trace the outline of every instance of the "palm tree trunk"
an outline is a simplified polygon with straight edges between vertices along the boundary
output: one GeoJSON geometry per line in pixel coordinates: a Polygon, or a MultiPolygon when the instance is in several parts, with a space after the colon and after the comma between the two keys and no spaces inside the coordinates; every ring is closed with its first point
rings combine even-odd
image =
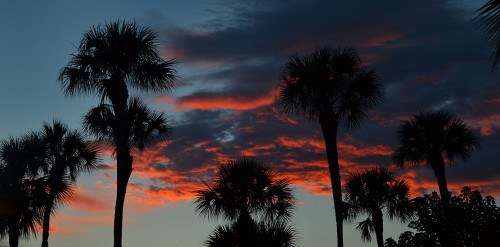
{"type": "Polygon", "coordinates": [[[16,220],[10,219],[9,222],[9,228],[8,232],[9,238],[9,246],[12,247],[18,247],[19,243],[20,232],[18,226],[19,219],[14,219],[16,220]]]}
{"type": "Polygon", "coordinates": [[[119,76],[112,76],[112,85],[114,86],[113,90],[109,90],[109,97],[112,103],[115,115],[115,134],[114,139],[116,147],[117,167],[117,194],[115,206],[114,225],[114,247],[122,247],[123,210],[128,181],[132,172],[132,165],[133,159],[130,154],[130,150],[128,145],[129,133],[129,127],[125,117],[127,108],[128,92],[127,87],[123,79],[119,76]]]}
{"type": "MultiPolygon", "coordinates": [[[[449,215],[450,199],[450,195],[447,186],[444,161],[440,154],[434,154],[432,157],[431,167],[432,167],[436,178],[438,182],[439,189],[444,212],[443,211],[445,222],[448,222],[449,215]]],[[[443,229],[438,233],[438,237],[443,247],[455,247],[454,239],[449,229],[443,229]]]]}
{"type": "Polygon", "coordinates": [[[343,247],[343,217],[342,200],[341,185],[340,172],[338,160],[337,143],[337,133],[338,123],[334,117],[328,117],[321,120],[321,126],[324,137],[325,144],[329,168],[330,177],[332,186],[333,197],[335,212],[336,223],[337,237],[337,247],[343,247]]]}
{"type": "Polygon", "coordinates": [[[443,158],[439,155],[435,155],[432,159],[431,167],[433,168],[434,174],[438,182],[439,189],[441,198],[444,203],[448,204],[449,202],[450,197],[449,192],[447,186],[446,176],[445,171],[445,167],[443,158]]]}
{"type": "Polygon", "coordinates": [[[55,195],[51,195],[49,198],[49,201],[45,208],[44,213],[43,225],[42,242],[41,247],[49,247],[48,242],[50,226],[50,220],[53,204],[55,195]]]}
{"type": "Polygon", "coordinates": [[[373,222],[377,240],[377,246],[380,247],[384,247],[383,228],[383,218],[382,213],[380,209],[376,209],[373,213],[372,218],[373,216],[373,222]]]}
{"type": "Polygon", "coordinates": [[[115,206],[114,225],[114,247],[122,247],[122,238],[123,216],[123,211],[126,192],[128,181],[132,172],[132,158],[127,151],[125,154],[118,151],[117,152],[117,194],[115,206]]]}

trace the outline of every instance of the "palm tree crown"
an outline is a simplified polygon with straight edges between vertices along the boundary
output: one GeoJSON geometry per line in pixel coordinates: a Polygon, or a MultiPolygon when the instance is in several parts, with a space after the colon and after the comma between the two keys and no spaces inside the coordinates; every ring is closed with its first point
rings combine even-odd
{"type": "Polygon", "coordinates": [[[208,188],[197,191],[196,212],[209,218],[223,217],[233,222],[229,225],[219,226],[206,242],[206,246],[212,247],[221,246],[232,246],[251,247],[255,246],[292,247],[295,243],[295,229],[287,226],[286,222],[291,216],[294,200],[289,183],[286,179],[277,179],[275,171],[265,164],[251,159],[241,158],[220,166],[212,184],[206,184],[208,188]],[[254,218],[259,218],[258,223],[254,218]]]}
{"type": "Polygon", "coordinates": [[[347,180],[345,186],[346,197],[345,195],[346,204],[344,215],[344,220],[351,220],[362,214],[368,214],[368,219],[358,223],[357,229],[361,231],[363,240],[371,241],[371,232],[375,231],[377,238],[378,246],[383,246],[383,222],[382,211],[385,211],[387,216],[391,219],[397,218],[404,222],[413,216],[409,206],[409,187],[404,179],[396,179],[393,173],[386,168],[374,168],[365,171],[352,173],[347,180]]]}
{"type": "Polygon", "coordinates": [[[292,55],[283,72],[277,100],[277,104],[282,111],[287,113],[302,114],[311,121],[320,122],[325,118],[335,118],[338,123],[342,123],[348,126],[358,126],[366,116],[366,111],[381,102],[383,95],[383,87],[378,83],[379,77],[374,70],[366,71],[357,52],[354,48],[339,48],[334,50],[327,48],[318,49],[306,56],[292,55]]]}
{"type": "Polygon", "coordinates": [[[73,55],[68,65],[62,69],[59,79],[62,81],[65,92],[71,95],[79,93],[96,93],[103,98],[112,98],[116,94],[127,94],[127,85],[144,91],[161,91],[174,89],[176,82],[176,73],[172,66],[175,62],[174,60],[165,61],[160,56],[157,49],[157,34],[149,28],[137,26],[135,22],[118,21],[107,24],[103,27],[99,25],[92,27],[84,36],[80,42],[77,54],[73,55]]]}
{"type": "Polygon", "coordinates": [[[467,159],[472,151],[479,147],[479,140],[472,132],[468,125],[459,118],[448,112],[443,110],[437,111],[421,112],[413,116],[411,119],[403,121],[400,126],[398,133],[399,146],[396,150],[393,156],[393,160],[398,166],[402,167],[407,164],[416,165],[421,165],[426,164],[430,165],[433,169],[439,185],[441,197],[445,199],[449,198],[444,167],[445,160],[451,163],[458,159],[467,159]]]}
{"type": "Polygon", "coordinates": [[[337,239],[338,247],[343,247],[342,189],[337,149],[337,134],[339,124],[349,127],[358,127],[366,117],[366,111],[380,103],[383,97],[383,87],[379,82],[379,77],[374,70],[366,70],[355,48],[342,48],[332,49],[326,48],[317,49],[312,53],[302,57],[296,54],[291,56],[283,71],[276,101],[278,107],[283,113],[301,114],[311,121],[319,123],[323,132],[329,168],[335,210],[337,231],[337,239]]]}
{"type": "Polygon", "coordinates": [[[291,212],[293,208],[293,197],[289,182],[285,179],[276,179],[276,174],[268,165],[249,159],[244,158],[231,161],[227,164],[219,167],[217,174],[212,185],[207,185],[206,189],[197,191],[196,208],[197,212],[210,218],[222,216],[229,220],[236,220],[243,217],[255,215],[272,221],[276,219],[287,219],[291,217],[291,212]]]}

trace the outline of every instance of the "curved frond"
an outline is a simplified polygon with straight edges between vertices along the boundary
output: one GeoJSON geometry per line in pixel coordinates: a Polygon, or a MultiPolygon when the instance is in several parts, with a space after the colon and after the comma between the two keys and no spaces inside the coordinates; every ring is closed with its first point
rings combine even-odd
{"type": "Polygon", "coordinates": [[[485,36],[489,44],[491,51],[491,55],[490,59],[492,63],[492,69],[495,70],[497,64],[500,58],[500,1],[496,0],[489,0],[488,2],[476,11],[477,15],[474,19],[485,32],[485,36]]]}
{"type": "Polygon", "coordinates": [[[357,227],[355,228],[361,232],[362,240],[367,242],[371,242],[371,232],[374,232],[375,230],[373,223],[370,217],[369,217],[365,220],[360,222],[359,221],[357,227]]]}

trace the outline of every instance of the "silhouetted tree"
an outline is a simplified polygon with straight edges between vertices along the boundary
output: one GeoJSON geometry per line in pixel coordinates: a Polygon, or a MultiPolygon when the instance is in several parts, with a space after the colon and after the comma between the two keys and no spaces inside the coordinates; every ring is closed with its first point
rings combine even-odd
{"type": "MultiPolygon", "coordinates": [[[[115,208],[114,229],[114,247],[121,247],[122,237],[123,209],[128,180],[132,172],[133,157],[131,155],[131,150],[135,144],[141,145],[143,141],[137,140],[141,131],[159,137],[165,134],[167,129],[164,123],[159,123],[164,120],[162,115],[155,115],[156,119],[150,119],[146,121],[150,123],[155,120],[155,125],[162,127],[153,130],[147,126],[132,126],[130,109],[131,105],[141,105],[138,109],[145,109],[136,99],[129,103],[129,87],[148,92],[169,91],[176,86],[176,73],[172,66],[175,62],[171,60],[165,61],[160,57],[157,47],[157,34],[148,28],[140,27],[133,22],[117,21],[101,26],[94,26],[84,34],[77,51],[66,67],[62,69],[59,78],[65,91],[69,95],[94,93],[101,98],[101,105],[91,110],[91,114],[108,114],[99,118],[109,120],[105,125],[94,122],[90,124],[87,120],[87,127],[92,130],[101,137],[105,137],[114,146],[117,162],[117,195],[115,208]]],[[[145,115],[136,115],[135,119],[139,119],[145,115]]],[[[145,138],[149,141],[162,138],[145,138]]]]}
{"type": "Polygon", "coordinates": [[[374,70],[367,71],[355,48],[339,48],[335,49],[325,48],[317,49],[312,53],[302,57],[296,54],[291,56],[284,69],[279,87],[279,94],[276,101],[277,105],[282,112],[296,114],[301,114],[311,121],[319,123],[323,133],[325,143],[333,194],[336,219],[338,247],[343,247],[343,227],[341,183],[337,149],[337,142],[338,126],[343,125],[350,128],[359,126],[366,117],[367,111],[383,100],[383,87],[379,82],[379,78],[374,70]]]}
{"type": "Polygon", "coordinates": [[[375,231],[378,247],[384,247],[383,228],[383,211],[385,211],[387,216],[391,219],[396,218],[404,222],[411,218],[413,214],[410,204],[409,195],[409,187],[404,179],[396,179],[391,171],[385,168],[373,168],[365,171],[352,173],[346,181],[345,188],[345,203],[344,220],[352,220],[361,215],[368,215],[365,221],[359,222],[356,228],[361,231],[362,239],[366,241],[371,241],[371,232],[375,231]]]}
{"type": "Polygon", "coordinates": [[[488,2],[476,11],[477,15],[474,19],[480,26],[485,32],[485,36],[489,43],[491,49],[491,53],[492,69],[494,70],[500,58],[500,0],[489,0],[488,2]]]}
{"type": "MultiPolygon", "coordinates": [[[[467,247],[472,246],[491,247],[500,246],[500,208],[496,206],[494,198],[490,196],[483,197],[479,191],[472,191],[469,187],[464,187],[461,191],[460,195],[451,197],[449,205],[445,205],[435,191],[431,194],[416,198],[414,203],[418,219],[410,222],[409,227],[418,231],[415,233],[409,231],[400,235],[398,243],[393,247],[424,247],[433,246],[440,247],[445,245],[439,238],[441,232],[446,231],[450,232],[456,247],[467,247]]],[[[395,242],[388,240],[393,244],[395,242]]]]}
{"type": "Polygon", "coordinates": [[[450,195],[447,186],[445,170],[445,160],[450,163],[454,162],[457,159],[467,159],[472,151],[479,147],[479,140],[472,132],[468,125],[459,118],[444,110],[438,110],[418,113],[408,120],[404,120],[400,125],[398,132],[399,145],[393,155],[393,160],[400,168],[407,164],[416,165],[430,165],[438,182],[440,194],[443,200],[447,201],[450,195]]]}
{"type": "Polygon", "coordinates": [[[258,224],[253,221],[251,227],[244,227],[253,231],[249,232],[242,232],[238,222],[234,222],[233,224],[229,225],[218,226],[205,243],[209,247],[227,247],[242,246],[265,247],[292,247],[296,246],[296,232],[294,228],[287,226],[284,222],[268,223],[262,222],[258,224]],[[243,243],[240,241],[245,238],[250,242],[243,243]]]}
{"type": "Polygon", "coordinates": [[[28,238],[36,235],[37,228],[41,227],[43,211],[42,206],[44,194],[45,177],[38,176],[38,163],[31,162],[29,157],[34,157],[36,152],[40,150],[39,142],[34,135],[29,135],[21,138],[11,138],[1,142],[0,153],[0,200],[1,204],[0,211],[0,240],[8,235],[10,247],[17,247],[19,244],[19,238],[22,237],[28,238]]]}
{"type": "MultiPolygon", "coordinates": [[[[199,214],[211,218],[222,217],[233,222],[232,226],[219,227],[210,239],[226,239],[228,236],[228,232],[233,232],[238,246],[254,246],[259,227],[253,217],[261,218],[266,223],[275,223],[284,222],[290,218],[292,212],[294,199],[289,183],[286,179],[277,179],[276,174],[268,165],[249,159],[243,158],[231,161],[227,164],[220,166],[213,183],[208,185],[206,189],[197,191],[196,210],[199,214]]],[[[207,245],[212,246],[208,241],[207,245]]]]}
{"type": "Polygon", "coordinates": [[[55,209],[63,203],[67,202],[70,197],[78,175],[82,172],[89,172],[97,168],[99,161],[97,156],[98,150],[96,145],[85,141],[83,134],[75,130],[71,130],[64,124],[58,121],[54,121],[52,125],[44,124],[42,132],[39,133],[44,148],[43,157],[33,157],[40,161],[43,169],[46,173],[46,190],[47,195],[44,202],[43,231],[42,247],[47,247],[48,243],[51,215],[55,214],[55,209]]]}

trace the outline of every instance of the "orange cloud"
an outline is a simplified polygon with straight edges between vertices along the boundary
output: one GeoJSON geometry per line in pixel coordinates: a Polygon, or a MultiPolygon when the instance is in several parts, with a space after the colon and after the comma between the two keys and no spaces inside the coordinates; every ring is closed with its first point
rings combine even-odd
{"type": "Polygon", "coordinates": [[[274,98],[268,94],[263,96],[254,98],[242,97],[229,97],[207,98],[194,98],[174,99],[167,96],[163,96],[156,99],[156,102],[165,103],[173,103],[175,106],[174,110],[179,111],[183,111],[187,109],[194,109],[207,110],[218,109],[241,110],[249,110],[272,104],[274,102],[274,98]]]}

